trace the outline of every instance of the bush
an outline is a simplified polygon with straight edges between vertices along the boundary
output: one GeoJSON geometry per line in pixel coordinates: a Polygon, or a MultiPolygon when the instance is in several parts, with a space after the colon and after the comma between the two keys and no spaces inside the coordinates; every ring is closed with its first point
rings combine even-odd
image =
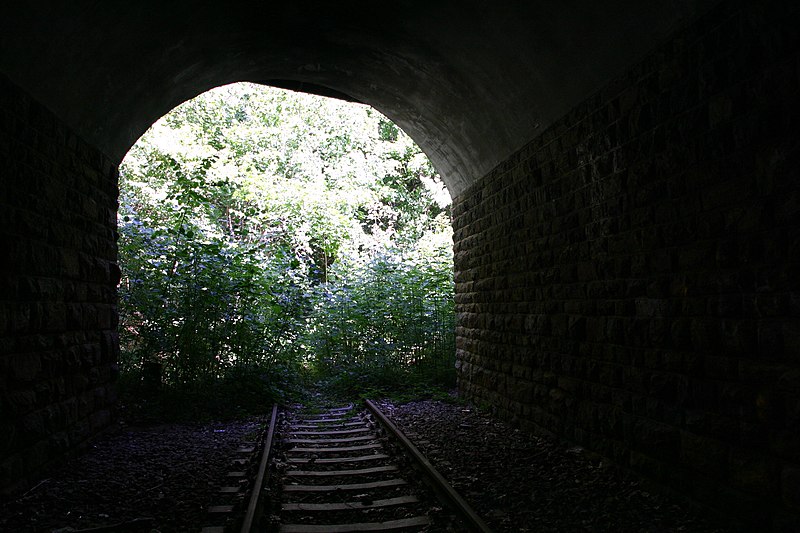
{"type": "Polygon", "coordinates": [[[304,391],[310,377],[337,384],[342,391],[355,391],[359,385],[387,391],[405,381],[450,386],[454,380],[454,317],[451,236],[448,202],[440,198],[443,188],[426,157],[398,128],[369,108],[243,84],[212,91],[178,107],[143,136],[126,157],[120,172],[119,252],[123,275],[120,287],[121,372],[131,408],[175,419],[202,409],[221,414],[227,405],[236,413],[304,391]]]}

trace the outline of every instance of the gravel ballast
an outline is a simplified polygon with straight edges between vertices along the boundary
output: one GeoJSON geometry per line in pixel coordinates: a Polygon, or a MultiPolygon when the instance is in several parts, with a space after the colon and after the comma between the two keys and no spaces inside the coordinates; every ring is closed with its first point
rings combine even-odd
{"type": "Polygon", "coordinates": [[[720,533],[727,531],[724,526],[709,523],[685,502],[647,491],[635,480],[591,457],[580,448],[566,446],[551,440],[530,436],[470,406],[433,401],[412,402],[400,405],[385,400],[378,405],[420,449],[495,532],[611,532],[677,532],[720,533]]]}
{"type": "MultiPolygon", "coordinates": [[[[637,481],[575,447],[526,434],[469,405],[428,400],[403,404],[379,402],[381,409],[402,429],[495,532],[678,532],[721,533],[727,531],[723,525],[710,523],[684,501],[648,491],[637,481]]],[[[256,440],[265,422],[260,417],[240,421],[201,425],[166,425],[136,428],[122,428],[115,434],[99,439],[83,456],[50,473],[28,492],[0,502],[0,532],[66,532],[144,520],[136,531],[193,532],[208,524],[207,506],[218,503],[218,487],[224,483],[236,450],[242,443],[256,440]]]]}
{"type": "Polygon", "coordinates": [[[81,457],[52,472],[26,493],[0,504],[0,532],[67,532],[98,527],[125,524],[137,531],[184,532],[198,531],[208,520],[207,507],[214,505],[237,448],[244,442],[256,440],[263,425],[262,419],[254,419],[203,425],[166,425],[137,428],[123,428],[115,434],[100,439],[81,457]]]}

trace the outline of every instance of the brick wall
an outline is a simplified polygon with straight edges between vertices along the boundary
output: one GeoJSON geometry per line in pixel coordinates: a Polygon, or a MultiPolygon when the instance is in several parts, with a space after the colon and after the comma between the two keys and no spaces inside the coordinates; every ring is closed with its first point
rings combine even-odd
{"type": "Polygon", "coordinates": [[[87,439],[111,423],[117,344],[116,328],[116,222],[117,170],[104,156],[71,133],[53,116],[6,79],[0,76],[0,491],[9,491],[24,486],[41,471],[85,444],[87,439]]]}
{"type": "Polygon", "coordinates": [[[457,313],[457,362],[461,392],[529,430],[554,435],[583,446],[649,478],[761,530],[800,531],[800,197],[800,64],[797,9],[785,3],[726,2],[653,52],[639,64],[581,104],[454,201],[457,313]]]}

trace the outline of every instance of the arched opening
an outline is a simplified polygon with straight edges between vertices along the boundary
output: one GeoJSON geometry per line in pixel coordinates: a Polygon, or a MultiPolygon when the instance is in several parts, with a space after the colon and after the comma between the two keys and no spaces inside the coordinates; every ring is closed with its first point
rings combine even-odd
{"type": "Polygon", "coordinates": [[[273,399],[294,400],[313,383],[324,383],[336,393],[357,397],[360,393],[384,394],[417,388],[423,394],[455,385],[455,365],[452,236],[449,194],[424,153],[399,127],[369,106],[246,83],[218,87],[182,104],[156,122],[129,151],[120,166],[119,261],[122,272],[120,288],[120,361],[123,404],[153,407],[167,400],[175,411],[191,417],[191,409],[177,409],[175,391],[189,397],[182,403],[197,409],[247,403],[257,412],[273,399]],[[239,397],[242,381],[252,398],[239,397]],[[134,397],[162,392],[142,403],[134,397]]]}

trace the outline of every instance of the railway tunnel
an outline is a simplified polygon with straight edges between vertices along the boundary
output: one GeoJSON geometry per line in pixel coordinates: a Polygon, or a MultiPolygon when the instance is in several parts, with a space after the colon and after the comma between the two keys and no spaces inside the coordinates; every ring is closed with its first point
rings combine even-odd
{"type": "Polygon", "coordinates": [[[5,493],[20,489],[109,426],[114,418],[118,266],[116,260],[117,165],[131,145],[152,122],[181,102],[217,85],[249,81],[353,99],[372,105],[406,130],[433,160],[453,198],[459,392],[469,400],[491,405],[497,415],[532,433],[550,435],[581,446],[701,505],[763,529],[790,530],[800,514],[800,249],[798,206],[800,50],[798,5],[785,1],[708,0],[508,3],[462,2],[331,3],[91,2],[5,3],[0,9],[0,257],[0,485],[5,493]]]}

